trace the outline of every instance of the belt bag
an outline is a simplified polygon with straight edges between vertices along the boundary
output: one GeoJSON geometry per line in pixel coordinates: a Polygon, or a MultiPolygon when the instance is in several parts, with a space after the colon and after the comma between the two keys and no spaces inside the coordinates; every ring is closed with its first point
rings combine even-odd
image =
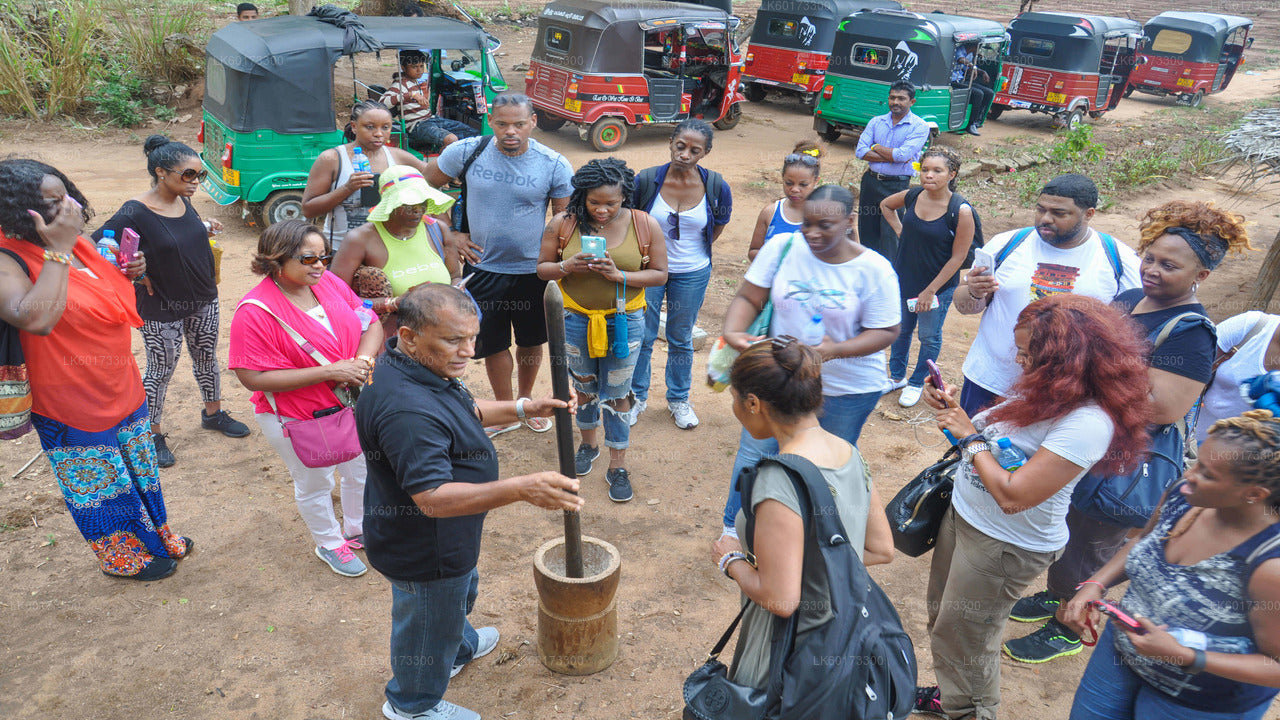
{"type": "MultiPolygon", "coordinates": [[[[344,407],[336,413],[316,418],[296,420],[285,422],[280,414],[272,392],[264,392],[267,400],[281,425],[284,436],[288,438],[295,453],[304,466],[311,468],[329,467],[354,459],[363,453],[359,443],[352,405],[355,401],[346,393],[334,393],[344,407]]],[[[290,337],[321,366],[332,364],[300,334],[274,313],[264,303],[250,299],[241,302],[259,307],[275,318],[290,337]]]]}

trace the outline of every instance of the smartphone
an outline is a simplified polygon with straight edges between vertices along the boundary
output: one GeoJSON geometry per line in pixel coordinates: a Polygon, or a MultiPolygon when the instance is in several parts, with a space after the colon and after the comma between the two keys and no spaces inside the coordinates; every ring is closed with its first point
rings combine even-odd
{"type": "MultiPolygon", "coordinates": [[[[941,391],[946,387],[942,379],[941,373],[939,368],[934,361],[930,359],[925,360],[927,366],[930,378],[935,388],[941,391]]],[[[948,429],[942,429],[943,433],[953,446],[958,444],[958,440],[948,429]]]]}
{"type": "Polygon", "coordinates": [[[343,410],[343,406],[336,406],[319,410],[313,412],[313,418],[319,418],[335,414],[343,410]]]}
{"type": "MultiPolygon", "coordinates": [[[[907,310],[911,312],[916,312],[918,302],[918,298],[911,298],[906,301],[907,310]]],[[[933,301],[929,310],[937,309],[940,305],[940,302],[936,296],[934,296],[933,301]]]]}
{"type": "Polygon", "coordinates": [[[120,244],[120,251],[117,259],[120,267],[124,268],[135,259],[136,254],[139,248],[140,237],[134,229],[130,228],[123,228],[120,244]]]}
{"type": "Polygon", "coordinates": [[[595,258],[603,258],[606,254],[606,240],[603,236],[583,235],[581,237],[582,252],[595,258]]]}
{"type": "Polygon", "coordinates": [[[969,274],[986,276],[992,273],[995,263],[994,257],[990,252],[978,247],[974,251],[974,260],[969,274]],[[975,273],[973,268],[983,268],[982,272],[975,273]]]}
{"type": "Polygon", "coordinates": [[[1088,604],[1092,607],[1109,616],[1125,629],[1138,634],[1146,634],[1146,629],[1135,619],[1117,606],[1105,600],[1093,600],[1088,604]]]}

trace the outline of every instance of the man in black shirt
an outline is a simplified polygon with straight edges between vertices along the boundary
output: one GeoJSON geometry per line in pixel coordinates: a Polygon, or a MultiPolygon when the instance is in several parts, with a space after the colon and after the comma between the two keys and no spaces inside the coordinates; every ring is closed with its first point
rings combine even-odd
{"type": "Polygon", "coordinates": [[[383,715],[389,719],[414,718],[479,719],[480,715],[442,700],[450,678],[469,661],[491,651],[499,639],[496,628],[474,629],[466,619],[477,595],[477,561],[485,512],[520,500],[550,510],[580,510],[579,482],[551,471],[500,479],[495,449],[484,433],[484,424],[508,424],[529,416],[546,417],[567,404],[555,399],[502,401],[474,400],[459,379],[473,356],[479,323],[474,304],[465,293],[447,285],[431,284],[412,289],[399,303],[399,329],[375,367],[371,384],[362,391],[356,413],[359,437],[370,469],[366,485],[364,539],[369,562],[393,584],[391,647],[392,679],[387,683],[383,715]]]}

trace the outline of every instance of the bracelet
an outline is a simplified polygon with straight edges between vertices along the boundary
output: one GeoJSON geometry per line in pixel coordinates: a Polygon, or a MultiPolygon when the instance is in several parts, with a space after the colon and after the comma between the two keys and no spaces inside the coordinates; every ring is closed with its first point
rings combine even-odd
{"type": "Polygon", "coordinates": [[[969,296],[975,301],[981,301],[985,299],[985,296],[981,297],[976,296],[972,292],[971,287],[966,284],[966,291],[969,296]]]}
{"type": "Polygon", "coordinates": [[[973,442],[986,440],[986,437],[981,433],[974,433],[963,438],[956,444],[962,449],[964,448],[973,442]]]}
{"type": "Polygon", "coordinates": [[[1197,674],[1203,671],[1207,665],[1207,655],[1205,651],[1200,649],[1193,649],[1194,653],[1194,658],[1191,664],[1187,666],[1183,666],[1182,669],[1189,674],[1197,674]]]}
{"type": "Polygon", "coordinates": [[[360,355],[355,358],[364,362],[370,369],[374,366],[375,362],[375,357],[368,355],[360,355]]]}
{"type": "Polygon", "coordinates": [[[63,264],[70,266],[72,263],[72,253],[52,251],[47,249],[43,253],[43,259],[63,264]]]}
{"type": "Polygon", "coordinates": [[[515,406],[517,418],[524,421],[527,417],[524,407],[525,403],[531,399],[526,397],[520,397],[515,402],[515,406]]]}
{"type": "Polygon", "coordinates": [[[565,276],[566,276],[572,273],[564,267],[564,261],[561,259],[558,263],[558,267],[565,276]]]}
{"type": "Polygon", "coordinates": [[[746,561],[751,564],[745,553],[737,551],[731,551],[723,555],[719,561],[719,570],[727,577],[731,577],[728,572],[728,567],[733,561],[740,560],[746,561]]]}
{"type": "Polygon", "coordinates": [[[1098,581],[1092,580],[1085,580],[1078,584],[1075,588],[1076,592],[1080,590],[1087,584],[1094,584],[1098,586],[1102,589],[1103,594],[1105,595],[1108,589],[1106,585],[1098,581]]]}

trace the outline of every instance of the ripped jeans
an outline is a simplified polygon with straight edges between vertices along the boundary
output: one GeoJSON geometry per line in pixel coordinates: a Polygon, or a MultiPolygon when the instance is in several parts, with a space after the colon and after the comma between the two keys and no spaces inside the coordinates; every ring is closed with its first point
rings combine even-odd
{"type": "Polygon", "coordinates": [[[604,446],[611,449],[626,449],[629,445],[630,424],[627,415],[610,407],[609,402],[630,397],[632,377],[645,331],[645,310],[641,308],[626,314],[627,337],[629,350],[627,357],[619,358],[612,354],[616,320],[613,316],[607,317],[609,353],[599,358],[589,358],[587,339],[588,317],[582,314],[565,310],[566,350],[568,365],[574,388],[589,399],[579,406],[576,415],[576,424],[581,429],[592,429],[604,425],[604,446]]]}

